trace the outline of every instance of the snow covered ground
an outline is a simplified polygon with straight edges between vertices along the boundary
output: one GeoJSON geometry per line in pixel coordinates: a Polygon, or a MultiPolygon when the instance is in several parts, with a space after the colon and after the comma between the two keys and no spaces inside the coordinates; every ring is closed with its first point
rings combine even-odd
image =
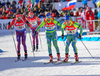
{"type": "MultiPolygon", "coordinates": [[[[41,49],[41,45],[39,45],[39,50],[38,52],[34,52],[35,54],[36,59],[34,59],[33,52],[31,52],[32,50],[30,41],[29,37],[29,33],[27,33],[27,38],[26,42],[27,44],[28,54],[29,60],[22,62],[24,61],[20,61],[16,62],[15,61],[17,57],[16,50],[15,50],[13,41],[12,36],[11,34],[0,34],[0,49],[4,52],[0,52],[0,76],[86,76],[100,76],[100,42],[98,41],[84,41],[84,43],[87,47],[92,55],[93,55],[94,59],[92,58],[86,49],[83,45],[81,41],[78,41],[77,44],[79,59],[79,60],[83,62],[72,65],[69,63],[57,65],[50,64],[44,65],[44,62],[48,62],[49,60],[49,58],[47,48],[46,40],[45,36],[41,36],[42,48],[44,49],[41,49]]],[[[63,42],[64,41],[58,41],[58,45],[60,50],[61,56],[62,61],[65,57],[65,46],[63,42]]],[[[74,53],[72,47],[73,46],[70,46],[69,51],[70,56],[69,61],[73,62],[75,61],[74,57],[74,53]]],[[[54,59],[55,61],[57,57],[56,55],[56,51],[53,45],[52,44],[52,50],[54,59]]],[[[24,59],[24,54],[23,47],[21,44],[21,59],[24,59]]],[[[91,36],[100,37],[100,35],[88,35],[84,37],[87,37],[91,36]]],[[[59,31],[57,32],[60,37],[61,33],[60,35],[61,32],[59,31]]],[[[42,34],[44,34],[44,32],[39,33],[42,34]]]]}

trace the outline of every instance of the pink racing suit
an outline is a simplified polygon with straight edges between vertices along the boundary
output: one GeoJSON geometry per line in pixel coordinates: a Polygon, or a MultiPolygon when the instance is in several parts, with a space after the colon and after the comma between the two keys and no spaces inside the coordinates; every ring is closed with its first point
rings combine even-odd
{"type": "Polygon", "coordinates": [[[33,42],[33,46],[35,46],[35,38],[36,40],[36,45],[38,45],[38,31],[35,36],[34,33],[38,25],[38,21],[41,20],[37,17],[35,16],[31,17],[33,18],[29,17],[26,19],[31,23],[32,27],[31,30],[32,28],[32,34],[33,42]]]}

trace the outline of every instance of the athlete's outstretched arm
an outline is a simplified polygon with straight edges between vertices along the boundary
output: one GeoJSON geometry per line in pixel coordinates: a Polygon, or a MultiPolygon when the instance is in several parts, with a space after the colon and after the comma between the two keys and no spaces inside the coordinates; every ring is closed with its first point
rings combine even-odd
{"type": "Polygon", "coordinates": [[[61,27],[62,34],[64,35],[64,30],[65,26],[64,22],[61,27]]]}
{"type": "Polygon", "coordinates": [[[61,27],[61,23],[59,23],[55,18],[53,22],[59,26],[61,27]]]}
{"type": "Polygon", "coordinates": [[[40,28],[45,25],[45,24],[44,20],[43,20],[40,25],[39,25],[35,31],[37,31],[35,32],[39,31],[40,28]]]}
{"type": "Polygon", "coordinates": [[[12,23],[8,22],[7,29],[8,30],[14,25],[15,21],[15,19],[14,19],[10,22],[12,23]]]}
{"type": "Polygon", "coordinates": [[[27,25],[32,28],[32,26],[29,22],[25,17],[22,17],[22,18],[27,25]]]}

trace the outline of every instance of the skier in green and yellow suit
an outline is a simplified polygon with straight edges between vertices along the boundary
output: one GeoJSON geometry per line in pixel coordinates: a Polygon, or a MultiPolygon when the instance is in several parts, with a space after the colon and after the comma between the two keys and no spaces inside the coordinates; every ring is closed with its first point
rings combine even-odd
{"type": "Polygon", "coordinates": [[[68,61],[69,47],[69,46],[72,41],[72,45],[75,55],[75,60],[78,61],[78,53],[76,45],[77,40],[77,36],[80,40],[82,35],[83,29],[83,27],[78,23],[74,21],[71,21],[71,19],[69,15],[66,15],[65,18],[65,22],[63,23],[61,29],[62,27],[62,36],[61,36],[63,40],[64,36],[64,28],[66,30],[67,36],[66,44],[65,53],[65,57],[64,61],[68,61]],[[79,36],[78,33],[77,28],[81,29],[80,30],[79,36]]]}
{"type": "Polygon", "coordinates": [[[51,47],[51,38],[53,40],[53,44],[56,50],[57,54],[57,58],[58,62],[60,59],[60,55],[59,48],[57,44],[56,30],[55,24],[59,25],[57,26],[61,26],[61,25],[56,19],[52,18],[50,13],[46,13],[46,17],[37,28],[35,31],[35,35],[37,31],[39,31],[40,28],[45,25],[45,29],[47,41],[48,49],[49,54],[50,58],[50,62],[53,62],[53,59],[51,47]]]}

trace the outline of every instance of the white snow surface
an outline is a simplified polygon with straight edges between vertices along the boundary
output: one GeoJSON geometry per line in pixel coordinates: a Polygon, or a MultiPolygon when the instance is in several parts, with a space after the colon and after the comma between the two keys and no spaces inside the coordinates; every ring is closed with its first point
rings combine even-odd
{"type": "MultiPolygon", "coordinates": [[[[42,45],[42,49],[40,44],[39,45],[39,49],[38,52],[34,52],[35,56],[35,60],[33,54],[31,45],[29,35],[29,33],[26,34],[26,41],[28,52],[28,56],[29,60],[22,62],[24,61],[20,61],[16,62],[15,61],[17,58],[17,56],[13,41],[12,36],[10,33],[8,34],[0,34],[0,49],[4,52],[0,52],[0,76],[86,76],[100,76],[100,42],[98,41],[83,41],[86,46],[87,47],[94,58],[94,60],[84,46],[81,41],[77,41],[77,44],[76,44],[78,51],[79,60],[83,62],[79,63],[78,63],[74,65],[71,65],[71,63],[67,63],[58,65],[50,64],[44,65],[44,63],[49,61],[49,57],[48,52],[46,38],[45,36],[40,36],[39,40],[39,44],[40,42],[40,37],[41,39],[42,45]]],[[[64,41],[58,41],[58,44],[60,51],[62,61],[65,57],[65,46],[63,42],[64,41]]],[[[69,53],[70,57],[69,56],[69,61],[73,62],[75,61],[73,49],[71,45],[70,45],[69,49],[69,53]]],[[[52,51],[54,60],[58,59],[57,58],[56,50],[55,49],[52,43],[52,51]]],[[[21,47],[21,59],[24,59],[24,52],[22,44],[21,47]]],[[[100,35],[85,35],[87,36],[82,36],[85,37],[100,37],[100,35]]],[[[62,35],[61,34],[61,31],[57,31],[58,36],[62,35]]],[[[45,34],[44,32],[40,32],[39,34],[45,34]]],[[[16,42],[15,33],[14,35],[15,40],[16,42]]]]}

